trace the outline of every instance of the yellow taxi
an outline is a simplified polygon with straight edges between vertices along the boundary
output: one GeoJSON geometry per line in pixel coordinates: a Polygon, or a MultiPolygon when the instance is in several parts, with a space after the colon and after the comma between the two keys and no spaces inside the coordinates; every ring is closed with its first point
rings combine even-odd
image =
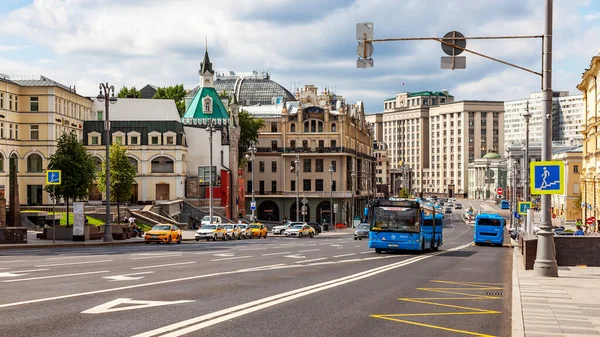
{"type": "Polygon", "coordinates": [[[227,223],[222,226],[227,230],[228,239],[236,239],[240,240],[242,237],[242,231],[240,227],[236,224],[227,223]]]}
{"type": "Polygon", "coordinates": [[[227,230],[220,224],[207,224],[200,227],[195,234],[195,240],[198,241],[201,239],[205,239],[208,241],[212,240],[215,241],[218,239],[222,239],[224,241],[228,239],[227,230]]]}
{"type": "Polygon", "coordinates": [[[250,226],[252,230],[252,237],[256,237],[258,238],[262,237],[267,238],[267,228],[265,225],[258,223],[251,223],[250,226]]]}
{"type": "Polygon", "coordinates": [[[314,237],[315,233],[314,228],[309,225],[305,223],[303,224],[296,224],[294,225],[290,228],[285,230],[283,234],[285,235],[283,236],[294,236],[300,238],[309,236],[310,238],[314,237]]]}
{"type": "Polygon", "coordinates": [[[251,239],[253,235],[252,233],[252,229],[249,224],[245,224],[241,223],[243,224],[238,224],[238,226],[241,230],[241,234],[242,238],[247,239],[251,239]]]}
{"type": "Polygon", "coordinates": [[[182,231],[176,225],[166,224],[157,224],[150,230],[145,234],[145,243],[148,244],[151,242],[155,242],[159,243],[162,242],[167,243],[176,242],[180,244],[182,240],[182,231]]]}

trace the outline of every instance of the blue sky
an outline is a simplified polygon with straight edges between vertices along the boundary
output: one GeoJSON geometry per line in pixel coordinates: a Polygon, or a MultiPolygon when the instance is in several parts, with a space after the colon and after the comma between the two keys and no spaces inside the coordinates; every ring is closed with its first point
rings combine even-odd
{"type": "MultiPolygon", "coordinates": [[[[352,102],[363,100],[368,112],[382,111],[382,100],[402,91],[449,90],[457,99],[508,100],[523,98],[540,89],[539,77],[467,54],[467,70],[439,70],[441,52],[439,44],[434,42],[395,42],[375,44],[373,69],[356,69],[355,23],[367,21],[375,23],[375,38],[394,37],[443,36],[448,31],[457,30],[468,36],[497,35],[539,35],[543,28],[543,0],[406,0],[400,1],[378,0],[260,0],[222,0],[218,2],[202,0],[0,0],[0,73],[12,75],[45,75],[66,85],[76,85],[80,94],[96,95],[98,83],[107,81],[118,87],[124,85],[141,87],[149,83],[161,86],[182,83],[189,89],[198,84],[197,72],[208,36],[210,57],[217,71],[270,71],[272,79],[289,88],[293,82],[332,88],[352,102]]],[[[592,57],[600,52],[600,0],[554,0],[554,68],[553,89],[577,92],[576,86],[592,57]]],[[[540,41],[471,41],[466,47],[535,70],[540,70],[540,41]]]]}

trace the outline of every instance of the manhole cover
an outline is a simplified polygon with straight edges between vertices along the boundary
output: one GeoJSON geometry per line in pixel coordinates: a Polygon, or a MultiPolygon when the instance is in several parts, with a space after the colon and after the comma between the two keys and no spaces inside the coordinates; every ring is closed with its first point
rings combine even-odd
{"type": "Polygon", "coordinates": [[[486,292],[485,295],[488,296],[503,296],[503,292],[486,292]]]}

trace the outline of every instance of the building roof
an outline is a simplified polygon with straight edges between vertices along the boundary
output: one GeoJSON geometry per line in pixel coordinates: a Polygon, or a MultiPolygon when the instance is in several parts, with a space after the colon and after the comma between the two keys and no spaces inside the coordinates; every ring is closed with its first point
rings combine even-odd
{"type": "Polygon", "coordinates": [[[51,87],[56,86],[60,87],[65,90],[70,91],[74,91],[74,88],[69,87],[44,76],[40,75],[41,76],[26,77],[28,76],[10,76],[10,80],[15,83],[21,86],[38,87],[51,87]]]}
{"type": "MultiPolygon", "coordinates": [[[[214,86],[218,93],[225,91],[228,95],[235,94],[240,105],[247,106],[259,104],[264,105],[268,105],[273,104],[273,97],[281,97],[287,101],[296,101],[296,97],[287,89],[278,83],[272,80],[267,76],[261,78],[256,76],[250,77],[242,77],[236,78],[230,78],[220,79],[218,76],[214,82],[214,86]]],[[[193,96],[201,87],[197,87],[191,93],[193,96]]]]}
{"type": "Polygon", "coordinates": [[[229,114],[223,103],[220,98],[215,88],[209,87],[202,87],[196,94],[187,109],[183,117],[186,118],[198,118],[202,119],[209,118],[214,118],[229,119],[229,114]],[[208,96],[212,98],[212,113],[207,114],[203,111],[202,99],[208,96]]]}
{"type": "Polygon", "coordinates": [[[496,159],[503,158],[498,153],[490,152],[488,153],[481,158],[488,159],[496,159]]]}
{"type": "Polygon", "coordinates": [[[583,146],[579,145],[575,146],[565,147],[561,148],[553,149],[552,154],[555,155],[565,153],[583,153],[583,146]]]}
{"type": "Polygon", "coordinates": [[[453,96],[446,92],[440,91],[442,92],[423,91],[419,92],[409,93],[409,97],[429,96],[440,96],[453,97],[453,96]]]}
{"type": "Polygon", "coordinates": [[[211,74],[214,74],[214,71],[212,67],[212,63],[210,61],[207,50],[205,52],[204,58],[201,64],[200,70],[200,74],[205,74],[203,73],[207,72],[211,74]]]}
{"type": "MultiPolygon", "coordinates": [[[[110,115],[109,117],[111,121],[179,121],[180,117],[174,100],[170,99],[154,99],[132,98],[119,98],[115,104],[110,104],[109,111],[110,115]]],[[[92,101],[92,111],[104,111],[105,103],[99,103],[96,97],[91,97],[92,101]]]]}

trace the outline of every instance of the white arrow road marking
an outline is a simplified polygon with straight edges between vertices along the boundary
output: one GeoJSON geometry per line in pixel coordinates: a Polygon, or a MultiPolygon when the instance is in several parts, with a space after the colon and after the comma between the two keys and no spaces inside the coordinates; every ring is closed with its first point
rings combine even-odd
{"type": "Polygon", "coordinates": [[[62,266],[71,265],[86,264],[103,263],[107,262],[111,262],[114,260],[100,260],[96,261],[87,261],[81,262],[63,263],[51,264],[39,265],[34,266],[36,267],[43,267],[62,266]]]}
{"type": "Polygon", "coordinates": [[[19,279],[14,279],[2,281],[4,283],[27,281],[45,279],[58,278],[75,276],[86,275],[102,273],[107,273],[111,271],[93,271],[91,272],[86,272],[69,274],[53,275],[49,276],[35,277],[19,279]]]}
{"type": "Polygon", "coordinates": [[[335,244],[333,244],[329,246],[333,247],[343,247],[343,245],[335,244]]]}
{"type": "Polygon", "coordinates": [[[31,272],[40,271],[46,271],[50,269],[35,269],[33,270],[26,270],[18,271],[6,272],[2,272],[0,273],[0,277],[16,277],[26,275],[31,272]]]}
{"type": "Polygon", "coordinates": [[[283,257],[289,258],[293,258],[298,259],[305,258],[305,256],[297,255],[287,255],[283,257]]]}
{"type": "Polygon", "coordinates": [[[132,276],[135,275],[142,275],[154,273],[153,271],[148,271],[150,272],[144,272],[127,274],[111,276],[104,277],[102,278],[108,279],[112,281],[125,281],[136,280],[144,278],[146,276],[132,276]]]}
{"type": "Polygon", "coordinates": [[[289,254],[293,252],[288,251],[286,252],[281,252],[271,253],[261,254],[261,256],[269,256],[276,255],[289,254]]]}
{"type": "Polygon", "coordinates": [[[151,301],[133,300],[130,298],[119,298],[112,301],[106,303],[81,312],[87,314],[96,314],[114,312],[128,310],[139,309],[160,306],[185,303],[196,302],[192,300],[166,301],[151,301]],[[124,307],[116,307],[123,304],[129,305],[124,307]]]}
{"type": "Polygon", "coordinates": [[[307,250],[303,250],[297,251],[300,253],[305,252],[309,252],[318,251],[322,249],[309,249],[307,250]]]}

